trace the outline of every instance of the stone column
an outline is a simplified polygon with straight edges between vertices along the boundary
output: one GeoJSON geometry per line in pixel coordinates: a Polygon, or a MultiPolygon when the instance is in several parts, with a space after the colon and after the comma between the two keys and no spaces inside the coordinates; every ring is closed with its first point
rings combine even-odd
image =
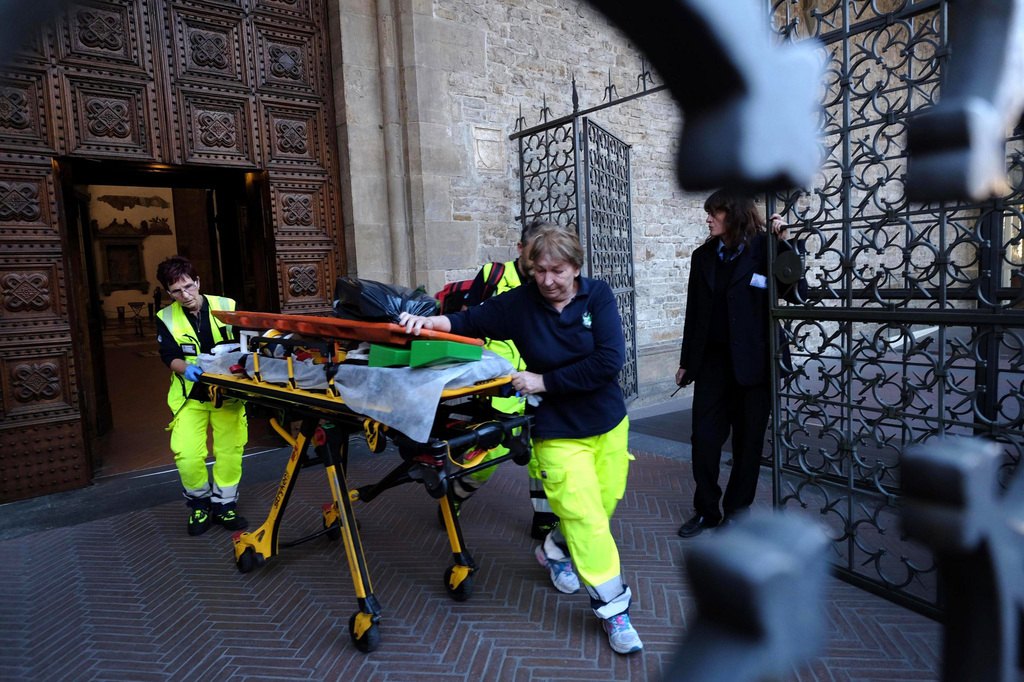
{"type": "MultiPolygon", "coordinates": [[[[450,33],[465,29],[434,18],[431,0],[337,0],[332,16],[332,47],[339,116],[338,132],[341,157],[344,212],[350,271],[355,276],[411,286],[425,285],[430,293],[443,287],[446,271],[477,268],[478,226],[474,221],[454,220],[451,192],[453,178],[465,178],[472,145],[464,126],[459,125],[449,91],[453,43],[467,39],[450,33]]],[[[480,54],[482,60],[483,32],[479,32],[480,54]]]]}
{"type": "Polygon", "coordinates": [[[329,0],[330,35],[339,149],[342,196],[342,211],[347,249],[347,270],[351,276],[388,282],[393,279],[392,246],[386,172],[384,126],[378,41],[376,2],[372,0],[329,0]]]}

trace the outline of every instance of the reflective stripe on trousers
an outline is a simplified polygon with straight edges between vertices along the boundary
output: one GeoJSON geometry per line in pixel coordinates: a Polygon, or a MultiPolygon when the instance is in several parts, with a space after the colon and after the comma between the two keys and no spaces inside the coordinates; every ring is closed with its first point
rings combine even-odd
{"type": "Polygon", "coordinates": [[[221,408],[214,408],[211,403],[186,400],[173,422],[170,444],[187,498],[213,497],[224,503],[233,502],[237,496],[237,487],[241,477],[242,453],[247,440],[247,421],[243,404],[238,401],[226,401],[221,408]],[[212,468],[213,487],[210,486],[206,462],[209,453],[207,447],[207,428],[212,426],[214,464],[212,468]]]}
{"type": "Polygon", "coordinates": [[[579,439],[534,439],[534,453],[550,506],[561,520],[560,528],[577,572],[590,593],[594,610],[603,619],[625,611],[629,604],[631,592],[621,579],[618,551],[608,523],[625,491],[629,463],[633,458],[628,452],[628,418],[624,418],[614,429],[602,435],[579,439]]]}

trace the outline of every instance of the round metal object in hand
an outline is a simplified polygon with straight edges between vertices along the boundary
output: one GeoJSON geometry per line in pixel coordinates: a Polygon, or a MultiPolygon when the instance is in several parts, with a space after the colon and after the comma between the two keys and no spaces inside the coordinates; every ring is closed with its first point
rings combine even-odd
{"type": "Polygon", "coordinates": [[[786,251],[778,254],[774,266],[774,273],[779,282],[787,285],[796,283],[802,277],[803,267],[799,254],[794,251],[786,251]]]}

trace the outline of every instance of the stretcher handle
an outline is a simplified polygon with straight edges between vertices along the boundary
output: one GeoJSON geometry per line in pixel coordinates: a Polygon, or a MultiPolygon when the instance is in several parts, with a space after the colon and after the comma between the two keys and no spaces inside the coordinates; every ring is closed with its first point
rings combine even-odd
{"type": "Polygon", "coordinates": [[[529,425],[530,417],[521,416],[506,420],[486,422],[466,434],[431,443],[432,449],[441,450],[460,453],[475,447],[489,449],[501,444],[507,434],[516,429],[529,425]]]}
{"type": "Polygon", "coordinates": [[[280,436],[294,448],[296,444],[296,440],[292,437],[290,433],[283,428],[279,423],[276,418],[272,418],[269,420],[272,427],[280,436]]]}

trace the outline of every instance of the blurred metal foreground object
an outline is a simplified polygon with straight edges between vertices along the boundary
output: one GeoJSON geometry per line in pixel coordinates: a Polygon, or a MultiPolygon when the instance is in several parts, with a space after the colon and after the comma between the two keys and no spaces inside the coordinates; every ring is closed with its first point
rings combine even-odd
{"type": "Polygon", "coordinates": [[[949,42],[952,48],[938,105],[908,121],[908,147],[909,157],[907,193],[912,201],[979,200],[1006,194],[1010,189],[1006,176],[1006,134],[1018,122],[1024,103],[1024,0],[963,0],[949,4],[949,42]]]}
{"type": "Polygon", "coordinates": [[[808,185],[820,162],[817,89],[822,79],[821,65],[811,44],[771,46],[763,4],[754,0],[640,0],[628,3],[617,0],[590,0],[636,43],[655,66],[685,113],[678,158],[678,178],[683,188],[691,190],[740,185],[752,190],[808,185]]]}
{"type": "Polygon", "coordinates": [[[36,0],[32,2],[21,0],[0,0],[0,64],[7,64],[23,43],[26,37],[30,35],[46,22],[65,12],[72,5],[72,0],[36,0]]]}
{"type": "Polygon", "coordinates": [[[826,553],[830,542],[817,524],[796,515],[754,515],[704,541],[699,541],[686,551],[685,561],[697,603],[697,619],[688,632],[672,665],[665,671],[664,682],[740,682],[787,674],[791,666],[816,652],[824,640],[823,596],[828,568],[826,553]]]}
{"type": "Polygon", "coordinates": [[[1021,620],[1024,616],[1024,478],[1018,470],[1007,489],[1000,495],[997,475],[1003,451],[995,442],[964,438],[939,440],[904,452],[902,480],[906,503],[903,519],[905,533],[934,550],[946,602],[942,681],[949,682],[987,681],[992,682],[1016,682],[1024,651],[1021,620]]]}

